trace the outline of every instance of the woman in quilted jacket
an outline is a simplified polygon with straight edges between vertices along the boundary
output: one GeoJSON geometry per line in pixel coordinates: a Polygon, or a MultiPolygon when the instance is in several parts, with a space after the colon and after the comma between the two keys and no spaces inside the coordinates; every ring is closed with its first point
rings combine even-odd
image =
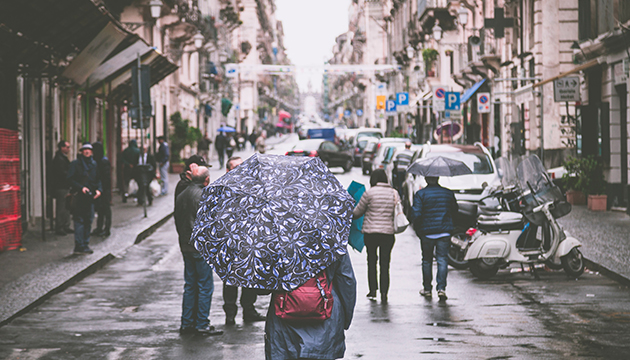
{"type": "Polygon", "coordinates": [[[368,273],[369,292],[366,296],[373,301],[376,297],[376,292],[379,288],[377,280],[377,269],[376,262],[379,258],[380,272],[380,291],[382,303],[387,303],[387,296],[389,288],[389,272],[391,252],[395,242],[394,227],[394,215],[395,205],[400,199],[397,191],[390,186],[384,170],[378,169],[373,171],[370,180],[371,188],[364,193],[353,212],[355,219],[364,215],[363,229],[364,241],[367,251],[368,273]]]}

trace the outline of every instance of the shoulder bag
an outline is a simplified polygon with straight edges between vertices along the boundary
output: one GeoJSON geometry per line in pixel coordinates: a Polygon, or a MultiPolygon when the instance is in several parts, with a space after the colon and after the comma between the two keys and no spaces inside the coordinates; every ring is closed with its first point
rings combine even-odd
{"type": "Polygon", "coordinates": [[[394,195],[395,204],[394,209],[394,233],[397,234],[404,232],[408,226],[409,222],[404,212],[403,206],[400,201],[396,201],[396,196],[394,195]]]}

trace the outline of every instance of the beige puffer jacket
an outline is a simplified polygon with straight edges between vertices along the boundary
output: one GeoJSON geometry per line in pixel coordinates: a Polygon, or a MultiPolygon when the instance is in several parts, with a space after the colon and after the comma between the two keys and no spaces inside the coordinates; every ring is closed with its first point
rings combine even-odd
{"type": "Polygon", "coordinates": [[[378,183],[364,193],[354,210],[353,213],[355,219],[365,214],[363,225],[363,233],[371,233],[394,234],[394,228],[393,226],[395,203],[400,200],[398,192],[388,184],[382,183],[378,183]]]}

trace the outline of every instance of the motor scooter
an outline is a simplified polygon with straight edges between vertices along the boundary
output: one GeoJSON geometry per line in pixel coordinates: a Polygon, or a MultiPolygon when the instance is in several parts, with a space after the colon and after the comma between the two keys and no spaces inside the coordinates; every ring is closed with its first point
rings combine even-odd
{"type": "Polygon", "coordinates": [[[551,182],[539,158],[535,155],[531,155],[521,162],[516,169],[521,191],[519,196],[520,212],[512,211],[502,211],[495,215],[479,215],[478,226],[467,231],[467,237],[458,244],[465,253],[464,260],[469,262],[469,268],[474,276],[481,279],[486,279],[495,275],[500,268],[504,268],[513,263],[529,264],[533,265],[543,263],[554,269],[562,268],[571,277],[579,277],[584,271],[584,261],[580,251],[581,243],[575,238],[566,233],[556,220],[569,213],[571,209],[560,189],[551,182]]]}

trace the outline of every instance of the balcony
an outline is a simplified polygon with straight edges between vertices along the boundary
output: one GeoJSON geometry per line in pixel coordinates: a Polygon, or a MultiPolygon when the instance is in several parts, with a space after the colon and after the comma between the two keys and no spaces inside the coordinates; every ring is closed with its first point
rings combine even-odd
{"type": "Polygon", "coordinates": [[[443,30],[455,30],[455,16],[449,12],[450,4],[453,0],[418,0],[418,17],[419,25],[424,33],[431,34],[431,29],[435,24],[436,20],[438,21],[443,30]]]}

